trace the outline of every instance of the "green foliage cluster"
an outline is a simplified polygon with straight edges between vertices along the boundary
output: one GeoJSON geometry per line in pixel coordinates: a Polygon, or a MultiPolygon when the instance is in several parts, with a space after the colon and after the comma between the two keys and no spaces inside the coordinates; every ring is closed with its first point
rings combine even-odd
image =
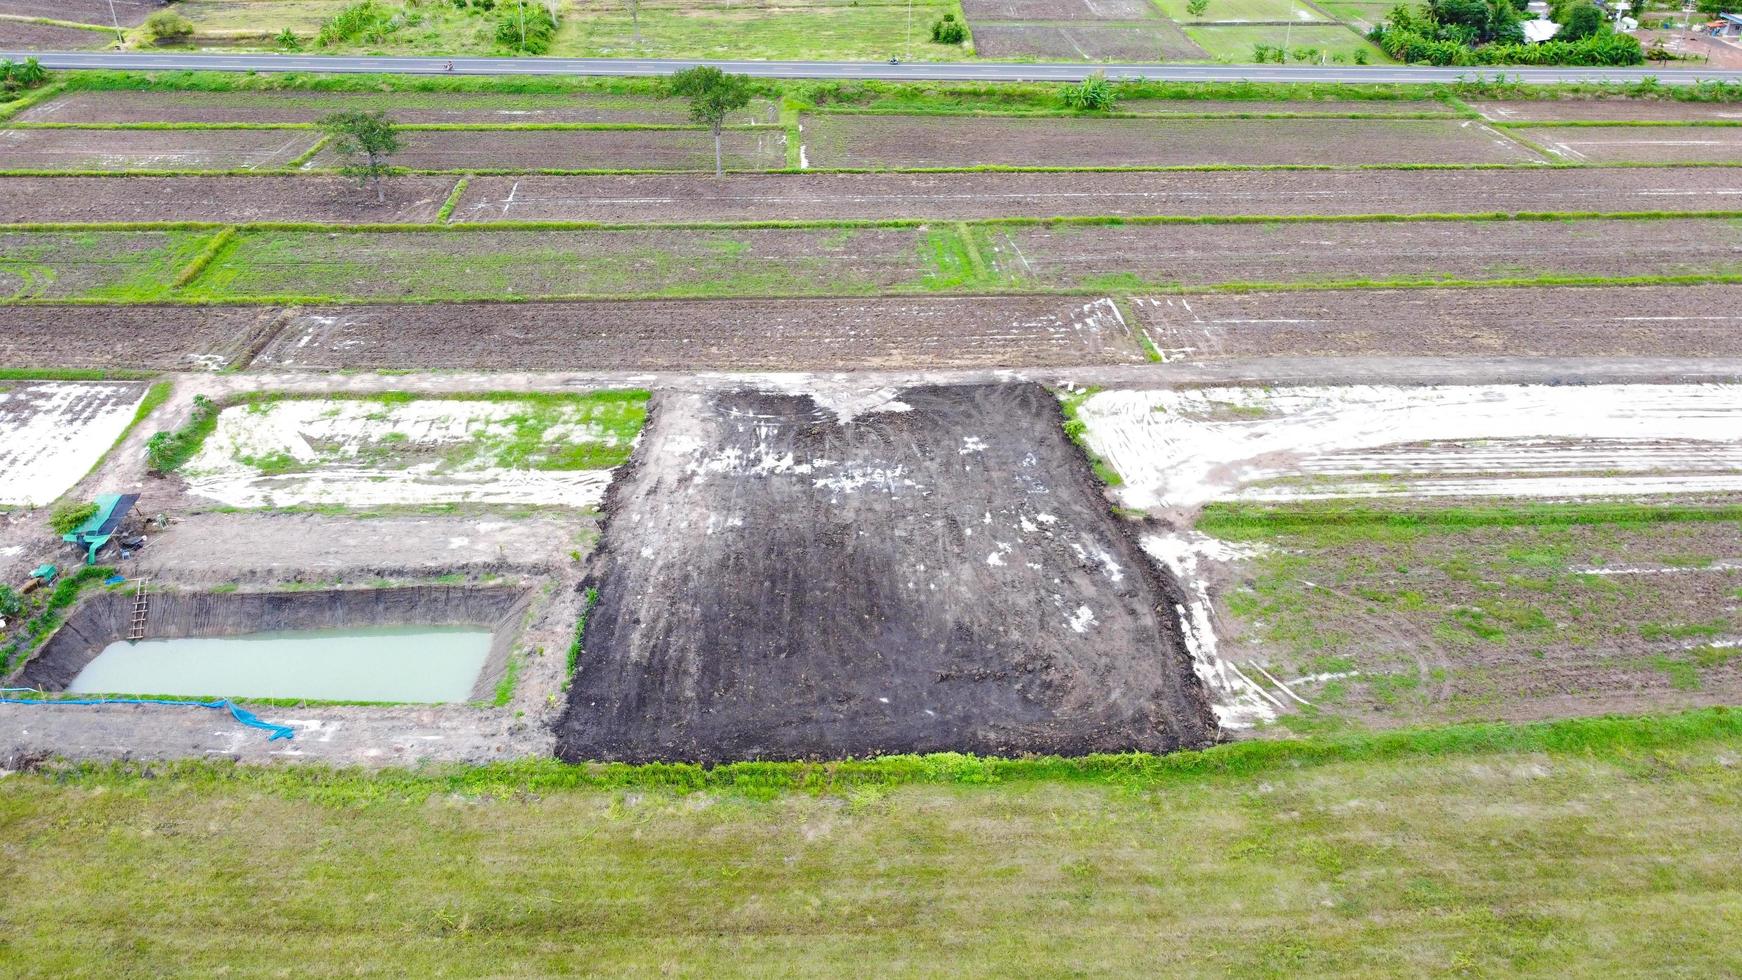
{"type": "Polygon", "coordinates": [[[142,28],[143,39],[148,43],[185,40],[193,35],[195,31],[194,24],[187,18],[171,10],[163,10],[151,14],[144,22],[142,28]]]}
{"type": "Polygon", "coordinates": [[[380,43],[405,24],[404,11],[391,8],[375,0],[363,0],[340,11],[321,23],[317,37],[317,45],[324,47],[353,42],[380,43]]]}
{"type": "Polygon", "coordinates": [[[584,594],[581,608],[573,638],[567,652],[566,658],[565,689],[577,669],[589,616],[598,598],[597,588],[589,587],[584,594]]]}
{"type": "Polygon", "coordinates": [[[174,471],[190,460],[216,426],[220,409],[216,402],[202,395],[195,395],[192,412],[187,423],[172,432],[158,432],[147,442],[147,460],[149,469],[155,474],[166,474],[174,471]]]}
{"type": "Polygon", "coordinates": [[[1189,15],[1194,19],[1202,19],[1208,8],[1209,4],[1209,0],[1188,0],[1186,8],[1189,15]]]}
{"type": "Polygon", "coordinates": [[[931,36],[933,42],[948,45],[959,45],[966,41],[968,36],[966,25],[957,19],[953,13],[945,13],[941,19],[932,25],[931,36]]]}
{"type": "Polygon", "coordinates": [[[345,175],[357,178],[362,185],[374,185],[379,201],[385,201],[382,180],[390,169],[386,159],[401,148],[401,139],[391,118],[385,112],[346,111],[327,115],[316,124],[326,132],[334,150],[344,156],[348,162],[340,169],[345,175]]]}
{"type": "Polygon", "coordinates": [[[754,92],[750,79],[746,76],[725,73],[716,67],[704,65],[676,72],[668,81],[666,96],[687,98],[690,102],[690,117],[697,123],[707,125],[712,133],[715,149],[716,177],[722,174],[721,135],[723,126],[729,114],[748,105],[754,92]]]}
{"type": "Polygon", "coordinates": [[[64,611],[74,603],[85,588],[103,580],[115,573],[115,569],[105,566],[85,566],[59,580],[34,614],[8,642],[0,646],[0,678],[9,673],[17,663],[48,638],[60,624],[64,611]]]}
{"type": "Polygon", "coordinates": [[[27,58],[23,63],[0,59],[0,91],[14,92],[38,87],[46,81],[47,73],[35,58],[27,58]]]}
{"type": "Polygon", "coordinates": [[[289,51],[299,51],[303,49],[302,41],[291,28],[285,26],[274,38],[274,43],[280,50],[289,51]]]}
{"type": "Polygon", "coordinates": [[[1095,72],[1084,79],[1081,83],[1064,85],[1059,96],[1067,107],[1081,111],[1110,111],[1117,106],[1117,92],[1102,72],[1095,72]]]}
{"type": "Polygon", "coordinates": [[[98,512],[98,505],[93,502],[80,502],[68,501],[58,505],[52,510],[49,521],[50,528],[59,536],[69,533],[83,524],[98,512]]]}
{"type": "Polygon", "coordinates": [[[541,4],[522,0],[509,4],[504,4],[498,8],[502,12],[494,35],[499,44],[517,53],[537,55],[547,52],[557,32],[557,24],[548,9],[541,4]]]}
{"type": "Polygon", "coordinates": [[[10,620],[25,609],[25,598],[9,586],[0,583],[0,619],[10,620]]]}
{"type": "Polygon", "coordinates": [[[1568,0],[1554,9],[1564,29],[1556,39],[1540,44],[1523,43],[1522,10],[1510,0],[1435,0],[1426,6],[1397,6],[1368,36],[1392,58],[1407,63],[1423,63],[1440,66],[1527,65],[1626,66],[1644,63],[1644,51],[1637,38],[1612,31],[1600,11],[1585,0],[1568,0]]]}

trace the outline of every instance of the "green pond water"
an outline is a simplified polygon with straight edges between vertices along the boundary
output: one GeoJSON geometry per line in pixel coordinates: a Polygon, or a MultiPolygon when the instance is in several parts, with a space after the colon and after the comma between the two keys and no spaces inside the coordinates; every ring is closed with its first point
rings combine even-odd
{"type": "Polygon", "coordinates": [[[467,700],[490,650],[491,632],[484,628],[416,626],[274,632],[225,637],[160,639],[109,644],[74,680],[67,691],[82,693],[132,693],[408,702],[453,702],[467,700]]]}

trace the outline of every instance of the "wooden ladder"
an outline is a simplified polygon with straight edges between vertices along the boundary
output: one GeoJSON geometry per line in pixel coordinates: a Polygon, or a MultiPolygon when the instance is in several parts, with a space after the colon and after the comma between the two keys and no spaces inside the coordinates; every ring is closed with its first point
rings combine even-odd
{"type": "Polygon", "coordinates": [[[145,637],[148,614],[149,599],[145,587],[145,582],[142,578],[138,583],[134,599],[131,624],[129,632],[129,640],[139,640],[145,637]]]}

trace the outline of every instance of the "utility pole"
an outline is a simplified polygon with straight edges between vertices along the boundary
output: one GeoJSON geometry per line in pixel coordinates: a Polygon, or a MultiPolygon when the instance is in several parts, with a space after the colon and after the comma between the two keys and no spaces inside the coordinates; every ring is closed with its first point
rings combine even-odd
{"type": "Polygon", "coordinates": [[[118,15],[115,7],[114,0],[108,0],[108,4],[110,8],[112,19],[117,35],[118,44],[125,44],[125,36],[118,19],[118,15]]]}
{"type": "Polygon", "coordinates": [[[906,53],[910,62],[912,59],[912,40],[913,0],[908,0],[907,9],[906,53]]]}

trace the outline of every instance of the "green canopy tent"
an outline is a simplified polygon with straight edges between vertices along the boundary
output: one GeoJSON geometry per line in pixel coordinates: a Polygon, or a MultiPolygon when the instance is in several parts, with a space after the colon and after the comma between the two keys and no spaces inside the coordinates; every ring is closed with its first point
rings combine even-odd
{"type": "Polygon", "coordinates": [[[132,510],[139,498],[137,494],[103,495],[96,498],[97,511],[81,525],[63,535],[63,541],[85,549],[85,561],[87,565],[95,565],[97,553],[112,539],[123,520],[132,510]]]}

